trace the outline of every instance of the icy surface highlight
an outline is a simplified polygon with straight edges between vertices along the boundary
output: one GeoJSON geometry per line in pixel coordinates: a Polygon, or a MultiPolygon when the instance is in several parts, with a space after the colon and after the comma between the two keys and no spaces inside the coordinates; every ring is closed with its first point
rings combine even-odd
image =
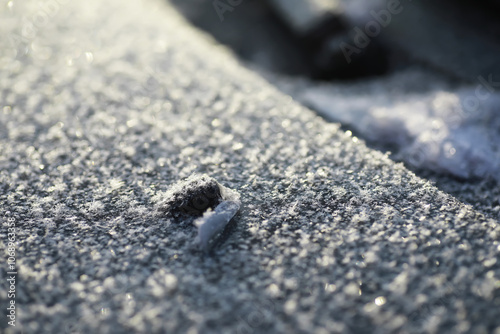
{"type": "Polygon", "coordinates": [[[208,211],[204,213],[203,217],[196,220],[195,224],[198,228],[198,235],[196,240],[199,244],[200,248],[205,251],[209,251],[212,243],[216,236],[220,234],[239,209],[240,207],[240,203],[235,201],[225,201],[216,207],[214,211],[208,211]]]}

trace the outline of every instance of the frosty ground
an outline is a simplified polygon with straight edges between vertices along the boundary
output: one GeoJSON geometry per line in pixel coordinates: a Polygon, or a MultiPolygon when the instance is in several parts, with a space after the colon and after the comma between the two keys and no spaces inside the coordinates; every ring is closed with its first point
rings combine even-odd
{"type": "MultiPolygon", "coordinates": [[[[20,40],[1,39],[0,205],[4,219],[16,220],[18,275],[16,302],[19,307],[16,328],[7,328],[10,333],[130,333],[402,333],[500,333],[500,253],[498,213],[490,207],[483,210],[481,200],[469,206],[430,183],[343,130],[339,124],[327,122],[237,62],[231,54],[181,19],[166,3],[153,1],[60,3],[47,22],[33,21],[41,9],[34,1],[2,8],[0,24],[1,34],[25,36],[20,40]],[[206,174],[241,194],[241,209],[210,256],[193,247],[197,228],[175,223],[156,215],[157,200],[175,182],[196,172],[206,174]]],[[[482,193],[494,208],[499,198],[482,193]]],[[[7,244],[6,228],[1,231],[2,249],[7,244]]],[[[7,281],[2,279],[2,291],[6,291],[7,281]]],[[[6,262],[0,272],[6,277],[6,262]]],[[[2,328],[9,327],[3,318],[2,328]]]]}

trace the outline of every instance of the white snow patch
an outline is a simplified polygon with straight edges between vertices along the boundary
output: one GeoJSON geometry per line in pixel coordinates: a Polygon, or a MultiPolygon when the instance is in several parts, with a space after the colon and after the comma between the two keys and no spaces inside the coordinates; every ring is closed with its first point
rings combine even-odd
{"type": "Polygon", "coordinates": [[[299,99],[314,108],[327,119],[342,123],[353,128],[368,140],[376,143],[394,146],[397,150],[395,158],[409,163],[413,166],[451,174],[465,179],[492,176],[500,182],[500,93],[489,93],[488,98],[480,99],[476,96],[476,89],[472,87],[454,91],[434,89],[429,92],[408,94],[381,92],[375,86],[362,94],[357,91],[340,89],[329,86],[308,88],[300,94],[299,99]]]}

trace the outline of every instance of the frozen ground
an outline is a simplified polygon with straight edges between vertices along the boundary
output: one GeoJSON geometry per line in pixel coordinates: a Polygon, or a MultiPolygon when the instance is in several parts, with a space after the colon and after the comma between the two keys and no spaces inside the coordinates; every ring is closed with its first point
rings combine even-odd
{"type": "MultiPolygon", "coordinates": [[[[61,1],[52,8],[50,20],[41,21],[39,2],[13,2],[11,8],[2,2],[0,34],[23,39],[0,39],[0,81],[2,108],[0,115],[0,205],[4,219],[14,218],[17,225],[17,284],[18,326],[6,332],[43,333],[330,333],[500,333],[500,224],[477,201],[474,207],[466,205],[339,128],[338,124],[328,123],[237,63],[230,54],[187,24],[162,1],[91,1],[76,3],[61,1]],[[241,194],[242,207],[219,245],[209,257],[193,247],[196,230],[156,216],[155,202],[174,182],[195,172],[204,173],[241,194]]],[[[6,305],[6,280],[1,280],[0,303],[6,305]]],[[[3,250],[7,241],[4,227],[0,236],[3,250]]],[[[6,277],[6,260],[2,260],[0,275],[6,277]]],[[[498,201],[487,190],[480,194],[498,201]]],[[[3,317],[0,328],[8,327],[3,317]]]]}

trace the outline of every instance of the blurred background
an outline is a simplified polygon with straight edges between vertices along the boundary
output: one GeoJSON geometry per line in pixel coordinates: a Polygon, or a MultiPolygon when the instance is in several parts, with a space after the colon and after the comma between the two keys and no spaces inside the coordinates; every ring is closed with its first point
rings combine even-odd
{"type": "Polygon", "coordinates": [[[318,79],[354,79],[390,73],[415,63],[421,63],[460,79],[474,81],[480,75],[486,76],[490,74],[500,75],[498,57],[500,34],[500,25],[498,21],[499,1],[438,1],[422,0],[418,1],[404,0],[256,0],[170,0],[193,24],[213,35],[219,42],[232,48],[242,59],[257,64],[267,70],[293,75],[300,75],[318,79]],[[353,62],[346,60],[344,49],[353,62]]]}

